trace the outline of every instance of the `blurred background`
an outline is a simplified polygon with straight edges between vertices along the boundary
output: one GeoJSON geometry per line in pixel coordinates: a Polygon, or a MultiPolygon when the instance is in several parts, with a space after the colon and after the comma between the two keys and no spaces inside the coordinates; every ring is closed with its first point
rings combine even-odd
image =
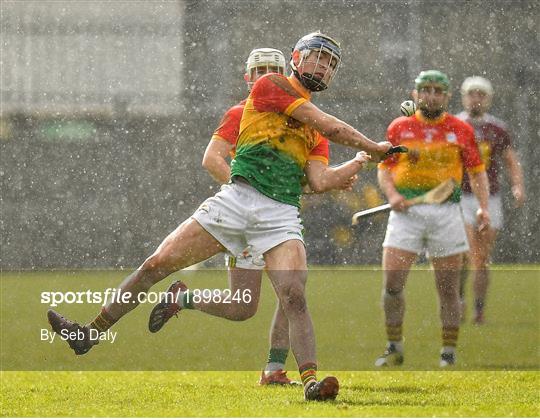
{"type": "MultiPolygon", "coordinates": [[[[513,209],[505,173],[503,179],[505,222],[493,255],[496,262],[540,263],[539,110],[539,1],[338,1],[278,0],[181,1],[1,1],[1,95],[0,99],[1,269],[135,267],[156,248],[163,238],[219,188],[201,166],[203,152],[224,111],[248,95],[243,78],[245,58],[254,47],[279,47],[288,56],[297,39],[317,29],[339,39],[344,52],[343,65],[329,91],[314,95],[314,102],[326,111],[346,121],[376,141],[383,141],[387,125],[399,115],[399,103],[409,98],[415,76],[423,69],[436,68],[448,73],[452,83],[451,113],[461,111],[459,88],[465,76],[480,75],[491,80],[496,91],[492,113],[507,122],[524,169],[528,201],[523,209],[513,209]]],[[[310,264],[379,264],[385,228],[385,215],[353,230],[349,220],[355,211],[381,204],[384,200],[376,184],[375,171],[365,173],[353,192],[306,196],[303,211],[310,264]]],[[[351,158],[355,151],[332,144],[331,164],[351,158]]]]}

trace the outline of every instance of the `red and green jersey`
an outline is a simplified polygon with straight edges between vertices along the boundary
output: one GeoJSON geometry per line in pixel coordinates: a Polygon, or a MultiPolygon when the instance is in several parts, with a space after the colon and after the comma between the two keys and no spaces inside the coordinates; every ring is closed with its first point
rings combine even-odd
{"type": "MultiPolygon", "coordinates": [[[[409,148],[409,153],[393,155],[380,164],[380,167],[391,171],[397,191],[408,199],[421,195],[452,177],[460,185],[463,177],[464,169],[470,173],[480,172],[485,170],[475,142],[473,127],[450,114],[446,113],[436,120],[426,120],[419,110],[415,115],[408,117],[401,117],[393,121],[387,129],[387,139],[394,145],[404,145],[409,148]]],[[[461,189],[457,188],[451,200],[459,201],[461,194],[461,189]]]]}
{"type": "Polygon", "coordinates": [[[291,117],[292,112],[310,99],[310,93],[293,77],[288,77],[272,73],[259,78],[254,85],[245,105],[240,125],[240,131],[236,146],[236,155],[231,164],[231,177],[240,176],[244,178],[261,193],[280,202],[300,207],[301,183],[305,164],[308,159],[319,160],[328,165],[328,143],[317,131],[291,117]]]}
{"type": "MultiPolygon", "coordinates": [[[[229,109],[224,115],[218,127],[213,134],[211,140],[225,141],[234,146],[230,153],[233,158],[235,155],[236,144],[240,128],[240,124],[246,100],[244,100],[229,109]]],[[[321,136],[321,140],[310,152],[308,160],[317,160],[327,164],[329,160],[329,143],[327,139],[321,136]]]]}

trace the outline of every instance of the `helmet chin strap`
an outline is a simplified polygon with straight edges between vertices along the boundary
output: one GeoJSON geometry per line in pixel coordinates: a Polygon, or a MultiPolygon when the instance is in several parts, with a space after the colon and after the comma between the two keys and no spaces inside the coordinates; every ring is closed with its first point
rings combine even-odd
{"type": "Polygon", "coordinates": [[[302,73],[301,75],[296,66],[292,69],[295,76],[305,88],[313,92],[319,92],[325,90],[328,86],[323,81],[313,77],[313,75],[309,73],[302,73]]]}

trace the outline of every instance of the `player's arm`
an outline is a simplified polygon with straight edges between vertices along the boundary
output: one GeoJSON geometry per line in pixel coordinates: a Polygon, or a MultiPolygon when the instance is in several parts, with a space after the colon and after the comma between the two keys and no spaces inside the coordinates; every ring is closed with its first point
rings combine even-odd
{"type": "Polygon", "coordinates": [[[369,156],[364,152],[358,152],[354,158],[335,167],[330,167],[318,160],[308,160],[304,170],[306,174],[312,192],[316,193],[320,193],[334,189],[343,190],[350,190],[357,178],[356,174],[369,160],[369,156]]]}
{"type": "Polygon", "coordinates": [[[396,189],[391,171],[383,167],[379,167],[377,173],[378,182],[381,189],[386,196],[388,201],[391,206],[392,210],[398,211],[402,211],[407,208],[405,200],[405,197],[400,194],[396,189]]]}
{"type": "Polygon", "coordinates": [[[226,159],[233,147],[228,141],[211,139],[205,151],[202,163],[202,165],[218,183],[223,184],[229,182],[230,176],[230,167],[226,159]]]}
{"type": "Polygon", "coordinates": [[[503,153],[505,164],[507,170],[511,181],[511,189],[515,202],[516,207],[521,207],[524,203],[526,197],[525,194],[524,187],[523,174],[520,163],[513,148],[509,147],[510,148],[505,149],[503,153]]]}
{"type": "Polygon", "coordinates": [[[393,146],[388,142],[377,143],[369,139],[351,126],[335,117],[324,112],[310,102],[304,102],[291,112],[291,116],[295,119],[310,126],[332,141],[347,146],[363,150],[371,154],[375,161],[379,161],[386,152],[393,146]]]}
{"type": "Polygon", "coordinates": [[[489,183],[486,172],[483,170],[481,171],[468,173],[470,181],[471,188],[479,203],[479,208],[477,212],[478,226],[478,230],[481,231],[489,226],[490,220],[488,208],[489,190],[489,183]]]}
{"type": "Polygon", "coordinates": [[[464,124],[461,129],[465,130],[461,133],[463,139],[461,156],[464,168],[466,169],[469,176],[471,188],[479,203],[479,208],[476,215],[477,221],[478,231],[482,231],[488,227],[490,222],[490,218],[488,209],[489,191],[489,183],[485,169],[485,165],[482,163],[477,145],[474,138],[474,129],[469,124],[464,124]]]}

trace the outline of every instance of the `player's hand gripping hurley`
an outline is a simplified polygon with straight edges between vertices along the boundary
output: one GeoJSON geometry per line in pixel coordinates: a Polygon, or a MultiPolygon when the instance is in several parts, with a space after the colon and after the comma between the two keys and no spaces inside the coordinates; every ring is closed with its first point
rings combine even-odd
{"type": "Polygon", "coordinates": [[[399,146],[394,146],[389,149],[385,154],[383,157],[383,159],[385,159],[391,155],[397,153],[406,153],[408,152],[408,148],[402,145],[397,145],[399,146]]]}
{"type": "MultiPolygon", "coordinates": [[[[448,179],[423,195],[410,199],[405,201],[405,206],[408,207],[419,204],[440,204],[446,201],[452,194],[457,183],[452,179],[448,179]]],[[[383,205],[355,213],[352,217],[352,225],[357,225],[361,218],[369,217],[379,213],[387,211],[391,209],[391,205],[388,203],[383,205]]]]}
{"type": "Polygon", "coordinates": [[[401,153],[408,153],[408,148],[402,145],[397,145],[399,146],[394,146],[387,150],[387,152],[381,155],[368,155],[370,158],[370,162],[366,163],[368,164],[363,168],[370,169],[376,168],[379,162],[383,161],[389,157],[394,154],[401,153]]]}

